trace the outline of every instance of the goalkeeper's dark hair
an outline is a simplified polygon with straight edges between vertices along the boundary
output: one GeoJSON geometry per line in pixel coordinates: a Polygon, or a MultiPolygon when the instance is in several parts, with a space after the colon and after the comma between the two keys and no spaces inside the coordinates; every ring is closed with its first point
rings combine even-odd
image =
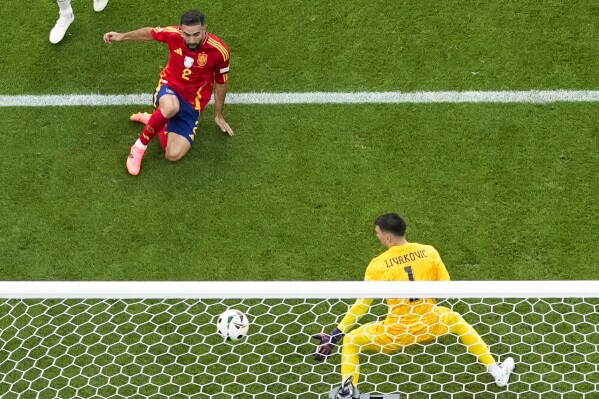
{"type": "Polygon", "coordinates": [[[186,12],[181,16],[181,25],[192,26],[200,25],[204,26],[206,22],[206,17],[204,13],[200,11],[196,10],[190,10],[186,12]]]}
{"type": "Polygon", "coordinates": [[[405,236],[407,225],[405,221],[402,217],[394,213],[390,213],[379,216],[375,221],[374,224],[379,227],[381,231],[393,234],[397,236],[405,236]]]}

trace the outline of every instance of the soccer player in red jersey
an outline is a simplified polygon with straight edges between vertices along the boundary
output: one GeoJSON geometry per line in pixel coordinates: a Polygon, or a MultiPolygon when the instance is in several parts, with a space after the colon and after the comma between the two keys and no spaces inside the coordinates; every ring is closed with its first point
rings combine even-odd
{"type": "Polygon", "coordinates": [[[127,162],[127,169],[130,174],[139,175],[142,159],[149,141],[159,133],[166,152],[166,158],[173,162],[180,160],[190,149],[196,133],[200,115],[210,100],[213,92],[215,97],[214,112],[215,121],[223,133],[233,136],[234,132],[224,118],[222,113],[226,94],[230,54],[227,45],[216,36],[206,31],[206,16],[201,12],[193,9],[181,15],[181,26],[175,26],[151,28],[144,28],[125,33],[109,32],[104,35],[104,41],[108,43],[131,40],[135,41],[156,40],[167,44],[170,51],[168,64],[161,73],[159,83],[154,95],[154,104],[156,109],[149,118],[144,118],[142,114],[133,115],[132,119],[146,123],[145,129],[131,149],[127,162]]]}

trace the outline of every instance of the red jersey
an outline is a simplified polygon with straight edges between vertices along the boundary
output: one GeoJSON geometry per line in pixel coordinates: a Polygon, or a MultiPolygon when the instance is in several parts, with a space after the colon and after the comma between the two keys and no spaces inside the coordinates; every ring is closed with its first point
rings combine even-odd
{"type": "Polygon", "coordinates": [[[207,32],[204,40],[197,51],[188,50],[180,26],[163,27],[152,28],[152,35],[155,40],[163,42],[168,45],[170,52],[167,66],[162,70],[159,85],[167,85],[173,89],[201,113],[210,100],[215,83],[224,84],[228,79],[230,53],[226,44],[216,36],[207,32]]]}

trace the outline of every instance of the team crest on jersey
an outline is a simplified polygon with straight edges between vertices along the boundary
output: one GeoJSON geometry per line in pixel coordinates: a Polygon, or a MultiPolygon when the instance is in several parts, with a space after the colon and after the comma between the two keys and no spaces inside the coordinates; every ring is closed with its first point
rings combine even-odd
{"type": "Polygon", "coordinates": [[[194,61],[193,58],[189,57],[190,56],[185,56],[184,63],[184,64],[186,68],[190,68],[193,64],[194,61]]]}
{"type": "Polygon", "coordinates": [[[205,66],[207,63],[208,58],[207,54],[203,53],[200,53],[198,56],[198,65],[201,67],[205,66]]]}

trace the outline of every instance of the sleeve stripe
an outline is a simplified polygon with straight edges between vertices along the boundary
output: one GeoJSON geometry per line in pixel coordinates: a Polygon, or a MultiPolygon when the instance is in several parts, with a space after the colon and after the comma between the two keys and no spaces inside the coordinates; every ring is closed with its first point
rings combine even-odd
{"type": "Polygon", "coordinates": [[[221,54],[223,57],[224,61],[228,60],[229,56],[228,52],[220,44],[216,42],[213,42],[209,40],[208,43],[212,44],[221,54]]]}
{"type": "Polygon", "coordinates": [[[215,47],[222,55],[224,60],[227,61],[229,58],[229,53],[227,49],[221,44],[215,40],[211,38],[209,38],[208,41],[208,43],[215,47]]]}

